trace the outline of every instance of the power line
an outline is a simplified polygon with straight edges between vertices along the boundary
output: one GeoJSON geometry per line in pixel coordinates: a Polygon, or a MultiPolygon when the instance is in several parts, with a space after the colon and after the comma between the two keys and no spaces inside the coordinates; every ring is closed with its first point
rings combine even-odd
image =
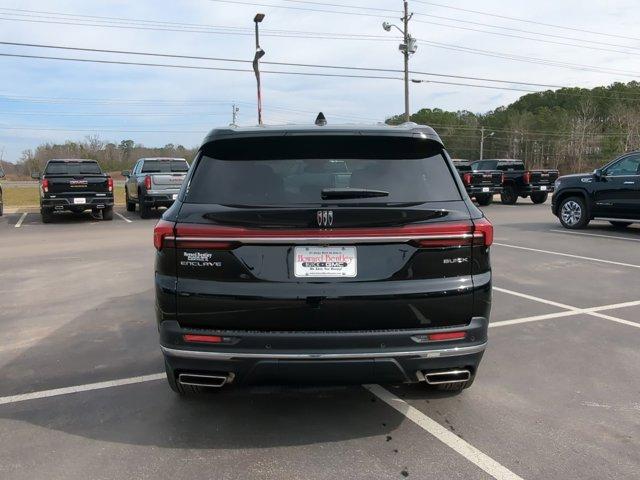
{"type": "MultiPolygon", "coordinates": [[[[27,47],[68,50],[77,51],[147,56],[168,58],[172,58],[243,63],[251,63],[251,60],[215,57],[171,54],[166,54],[151,52],[130,51],[107,49],[76,47],[46,44],[38,44],[0,41],[0,45],[20,46],[27,47]]],[[[377,67],[359,67],[321,64],[313,64],[286,62],[269,61],[263,61],[264,64],[310,68],[321,68],[360,71],[372,71],[390,73],[402,73],[402,70],[377,67]]],[[[522,85],[536,86],[550,88],[567,88],[567,86],[518,81],[448,74],[440,74],[431,72],[417,71],[410,71],[410,73],[417,75],[431,76],[462,79],[522,85]]]]}
{"type": "Polygon", "coordinates": [[[618,38],[636,41],[640,41],[640,38],[595,31],[582,28],[569,27],[560,25],[547,23],[521,18],[486,12],[458,7],[422,0],[412,0],[416,3],[440,7],[444,8],[487,16],[495,18],[499,18],[526,23],[561,29],[565,30],[598,35],[603,36],[618,38]]]}

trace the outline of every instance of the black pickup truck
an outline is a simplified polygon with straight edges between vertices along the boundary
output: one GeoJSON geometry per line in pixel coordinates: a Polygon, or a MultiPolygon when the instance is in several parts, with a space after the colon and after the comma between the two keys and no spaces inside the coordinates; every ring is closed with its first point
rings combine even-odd
{"type": "Polygon", "coordinates": [[[551,206],[553,214],[557,216],[564,227],[570,229],[577,229],[584,228],[592,219],[609,221],[615,228],[624,228],[634,223],[640,222],[640,152],[633,152],[619,157],[591,173],[587,173],[568,175],[558,178],[555,184],[556,190],[552,198],[551,206]]]}
{"type": "Polygon", "coordinates": [[[475,198],[479,205],[484,206],[491,204],[494,194],[498,194],[502,192],[503,174],[500,170],[473,171],[471,162],[467,160],[453,159],[453,163],[456,168],[469,196],[475,198]]]}
{"type": "Polygon", "coordinates": [[[40,180],[40,207],[43,223],[50,223],[53,219],[53,212],[58,211],[69,211],[80,213],[90,209],[95,215],[101,210],[103,220],[113,220],[114,192],[113,179],[102,171],[97,162],[92,160],[67,159],[61,160],[55,159],[48,162],[42,175],[38,173],[32,173],[32,177],[40,180]]]}
{"type": "Polygon", "coordinates": [[[505,159],[489,159],[473,162],[471,165],[472,170],[482,172],[490,170],[498,170],[504,173],[501,196],[501,200],[503,204],[514,205],[519,197],[525,198],[530,197],[534,204],[543,204],[547,199],[549,193],[553,192],[554,188],[554,183],[559,174],[558,170],[552,169],[526,170],[523,160],[505,159]]]}

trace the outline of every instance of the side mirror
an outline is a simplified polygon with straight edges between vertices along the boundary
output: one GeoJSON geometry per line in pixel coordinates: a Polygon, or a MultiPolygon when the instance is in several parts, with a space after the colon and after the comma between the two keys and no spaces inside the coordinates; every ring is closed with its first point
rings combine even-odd
{"type": "Polygon", "coordinates": [[[31,174],[31,178],[38,180],[41,178],[39,177],[41,177],[39,172],[32,172],[31,174]]]}
{"type": "Polygon", "coordinates": [[[593,173],[596,180],[601,180],[604,175],[603,174],[603,170],[599,168],[597,169],[595,169],[593,173]]]}
{"type": "Polygon", "coordinates": [[[129,177],[131,176],[131,172],[128,170],[124,170],[126,171],[122,171],[121,174],[125,177],[129,177]]]}

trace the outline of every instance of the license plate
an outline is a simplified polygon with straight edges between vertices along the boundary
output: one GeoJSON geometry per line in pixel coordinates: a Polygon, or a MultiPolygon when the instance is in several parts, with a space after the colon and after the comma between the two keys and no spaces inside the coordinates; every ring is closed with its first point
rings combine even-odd
{"type": "Polygon", "coordinates": [[[489,190],[489,187],[483,187],[482,190],[483,193],[489,192],[490,188],[489,190]]]}
{"type": "Polygon", "coordinates": [[[173,200],[176,200],[178,195],[177,194],[173,194],[172,197],[173,200]]]}
{"type": "Polygon", "coordinates": [[[86,204],[86,198],[75,197],[73,200],[73,203],[76,204],[86,204]]]}
{"type": "Polygon", "coordinates": [[[547,186],[541,186],[540,189],[541,191],[545,191],[547,190],[547,186]]]}
{"type": "Polygon", "coordinates": [[[350,246],[326,247],[303,246],[294,248],[294,273],[295,277],[303,277],[307,278],[320,277],[355,277],[357,274],[357,258],[356,247],[350,246]]]}

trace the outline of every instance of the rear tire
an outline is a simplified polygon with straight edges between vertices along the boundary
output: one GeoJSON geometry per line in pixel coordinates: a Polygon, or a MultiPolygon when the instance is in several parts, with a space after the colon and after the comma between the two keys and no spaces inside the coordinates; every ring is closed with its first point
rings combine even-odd
{"type": "Polygon", "coordinates": [[[165,360],[165,370],[168,383],[170,388],[176,393],[181,396],[183,396],[201,393],[203,391],[203,387],[188,385],[183,385],[178,382],[175,373],[165,360]]]}
{"type": "Polygon", "coordinates": [[[482,194],[480,195],[476,195],[476,200],[480,206],[487,206],[491,204],[493,199],[493,195],[489,194],[482,194]]]}
{"type": "Polygon", "coordinates": [[[515,205],[517,201],[518,197],[516,190],[512,185],[508,185],[503,188],[501,195],[501,202],[506,205],[515,205]]]}
{"type": "Polygon", "coordinates": [[[41,211],[42,223],[43,223],[47,224],[52,222],[53,220],[53,214],[50,210],[42,208],[41,211]]]}
{"type": "Polygon", "coordinates": [[[548,193],[546,192],[536,192],[531,194],[531,199],[534,204],[541,204],[546,202],[548,198],[548,193]]]}
{"type": "Polygon", "coordinates": [[[558,217],[564,228],[571,229],[581,229],[586,227],[590,220],[584,200],[579,197],[574,196],[572,197],[567,197],[560,202],[558,209],[558,217]]]}
{"type": "Polygon", "coordinates": [[[128,194],[128,189],[125,188],[125,194],[126,206],[126,210],[129,212],[135,212],[136,205],[135,202],[131,201],[128,194]]]}
{"type": "Polygon", "coordinates": [[[618,229],[623,229],[629,227],[632,223],[633,222],[614,221],[610,221],[610,224],[614,227],[618,229]]]}
{"type": "Polygon", "coordinates": [[[114,213],[113,206],[109,207],[107,207],[102,210],[102,219],[105,221],[109,221],[113,220],[114,216],[114,213]]]}

